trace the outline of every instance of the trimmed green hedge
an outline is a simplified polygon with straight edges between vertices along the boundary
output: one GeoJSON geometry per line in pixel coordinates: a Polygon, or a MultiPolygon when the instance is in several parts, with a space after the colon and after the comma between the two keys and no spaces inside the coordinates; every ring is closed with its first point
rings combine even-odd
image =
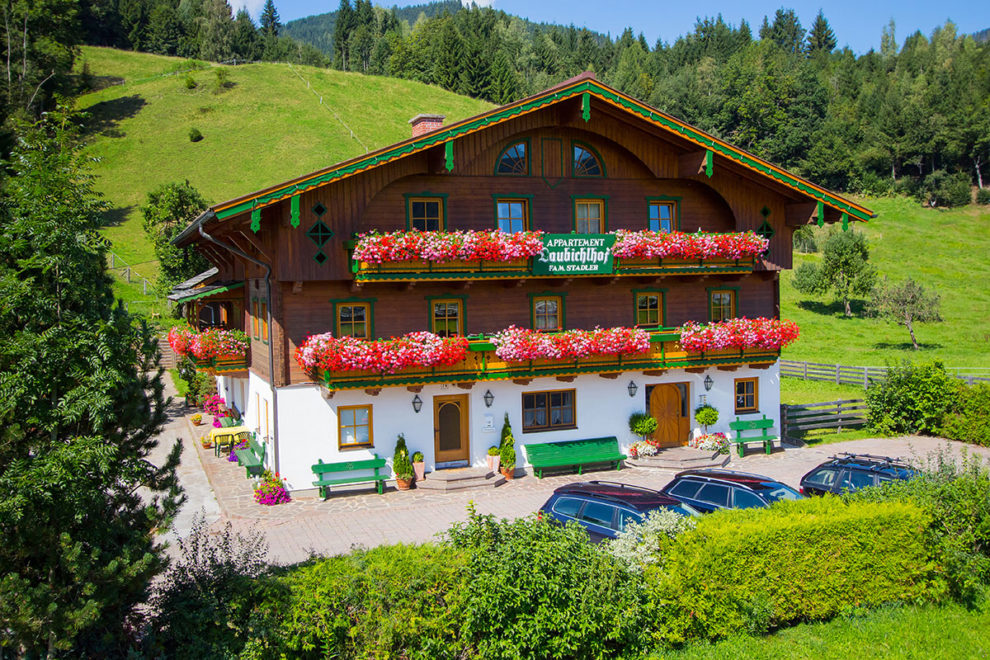
{"type": "Polygon", "coordinates": [[[677,644],[692,639],[718,639],[740,631],[761,632],[788,622],[825,619],[852,608],[895,602],[929,601],[943,596],[944,587],[933,576],[932,563],[924,543],[928,516],[917,507],[907,502],[848,503],[829,497],[780,503],[771,508],[716,513],[702,518],[696,529],[677,537],[666,550],[663,572],[655,569],[647,575],[652,587],[651,606],[656,613],[656,642],[677,644]]]}

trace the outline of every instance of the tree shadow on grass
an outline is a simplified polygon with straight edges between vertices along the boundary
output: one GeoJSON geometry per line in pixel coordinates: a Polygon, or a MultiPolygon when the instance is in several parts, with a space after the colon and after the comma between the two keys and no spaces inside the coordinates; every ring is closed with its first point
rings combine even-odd
{"type": "Polygon", "coordinates": [[[134,209],[133,205],[121,207],[114,207],[103,213],[103,221],[102,226],[107,227],[118,226],[122,224],[127,220],[129,215],[134,209]]]}
{"type": "Polygon", "coordinates": [[[119,123],[124,120],[135,116],[148,103],[139,95],[130,95],[102,102],[91,106],[87,111],[90,115],[86,122],[86,129],[88,133],[102,135],[108,137],[125,137],[124,133],[119,130],[119,123]]]}
{"type": "Polygon", "coordinates": [[[830,316],[844,318],[861,318],[865,316],[866,301],[854,299],[849,302],[853,317],[845,317],[845,309],[842,301],[834,301],[830,303],[824,303],[819,301],[805,300],[800,301],[796,304],[800,309],[824,316],[830,316]]]}
{"type": "Polygon", "coordinates": [[[931,350],[944,348],[943,344],[935,343],[927,343],[919,342],[919,350],[915,351],[912,343],[908,341],[906,342],[880,342],[873,344],[873,348],[882,350],[886,349],[907,351],[913,354],[916,354],[926,350],[931,350]]]}

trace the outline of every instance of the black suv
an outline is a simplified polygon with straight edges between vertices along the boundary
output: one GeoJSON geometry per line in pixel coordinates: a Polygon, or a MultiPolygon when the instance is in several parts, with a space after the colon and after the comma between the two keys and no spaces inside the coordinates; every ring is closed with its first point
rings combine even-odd
{"type": "Polygon", "coordinates": [[[810,471],[802,477],[800,484],[802,493],[806,495],[823,495],[827,493],[839,494],[881,484],[888,481],[909,479],[918,473],[907,463],[894,458],[864,454],[840,453],[810,471]]]}
{"type": "Polygon", "coordinates": [[[678,473],[673,480],[662,489],[663,493],[680,501],[704,513],[709,513],[718,509],[739,509],[765,507],[779,500],[791,500],[801,498],[800,494],[789,486],[765,476],[735,471],[715,469],[697,469],[678,473]]]}
{"type": "Polygon", "coordinates": [[[558,487],[539,510],[540,517],[561,524],[574,521],[585,527],[592,541],[598,543],[605,539],[614,538],[631,522],[641,523],[650,511],[661,508],[668,508],[682,515],[699,515],[694,509],[655,490],[615,482],[601,481],[588,481],[558,487]]]}

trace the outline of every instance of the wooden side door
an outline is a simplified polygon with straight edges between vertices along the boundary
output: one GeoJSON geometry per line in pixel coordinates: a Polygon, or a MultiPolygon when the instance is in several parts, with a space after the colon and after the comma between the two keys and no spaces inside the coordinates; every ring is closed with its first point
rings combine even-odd
{"type": "Polygon", "coordinates": [[[650,415],[657,420],[658,426],[654,436],[661,446],[666,447],[686,445],[690,431],[690,419],[686,413],[683,394],[687,387],[683,384],[664,384],[655,386],[651,392],[649,404],[650,415]]]}
{"type": "Polygon", "coordinates": [[[440,463],[465,460],[469,460],[469,412],[468,405],[469,395],[462,395],[434,396],[435,461],[440,463]]]}

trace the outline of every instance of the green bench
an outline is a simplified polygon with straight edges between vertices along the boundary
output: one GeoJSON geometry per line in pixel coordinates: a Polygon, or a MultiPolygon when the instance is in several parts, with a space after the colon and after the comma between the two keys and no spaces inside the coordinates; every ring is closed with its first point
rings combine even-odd
{"type": "Polygon", "coordinates": [[[768,431],[774,426],[774,420],[766,418],[765,413],[761,419],[747,420],[740,420],[738,416],[735,421],[729,423],[729,428],[736,433],[735,438],[729,438],[730,442],[736,444],[739,456],[743,458],[745,451],[745,444],[759,442],[763,444],[766,454],[771,454],[773,443],[778,437],[774,435],[770,435],[768,431]],[[743,433],[752,431],[761,431],[757,434],[744,436],[743,433]]]}
{"type": "Polygon", "coordinates": [[[578,467],[578,475],[582,473],[583,466],[592,464],[615,463],[615,469],[620,469],[625,456],[619,451],[617,437],[608,437],[558,442],[525,444],[521,446],[525,449],[528,462],[532,465],[536,478],[542,478],[544,469],[551,468],[578,467]]]}
{"type": "Polygon", "coordinates": [[[388,477],[379,474],[379,469],[386,465],[385,459],[373,454],[374,458],[360,461],[351,461],[331,463],[324,463],[321,458],[318,463],[312,466],[312,470],[317,479],[312,485],[319,487],[320,496],[326,499],[329,495],[330,486],[358,483],[375,482],[379,495],[384,492],[384,483],[388,477]],[[374,475],[348,476],[332,476],[364,470],[373,470],[374,475]]]}
{"type": "Polygon", "coordinates": [[[234,450],[239,465],[245,467],[247,476],[254,474],[260,475],[264,469],[264,463],[266,452],[266,446],[264,442],[258,442],[252,434],[247,440],[246,448],[234,450]]]}

